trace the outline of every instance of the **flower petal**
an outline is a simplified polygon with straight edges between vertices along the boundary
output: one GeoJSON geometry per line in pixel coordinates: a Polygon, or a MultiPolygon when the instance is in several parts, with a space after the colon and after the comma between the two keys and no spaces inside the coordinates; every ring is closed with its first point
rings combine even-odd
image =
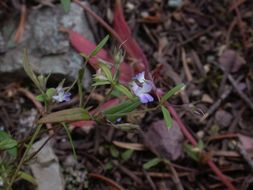
{"type": "Polygon", "coordinates": [[[69,101],[70,101],[70,99],[71,93],[67,92],[65,92],[63,88],[59,87],[58,89],[57,87],[57,94],[52,97],[53,99],[54,100],[58,102],[69,101]]]}
{"type": "Polygon", "coordinates": [[[139,73],[134,77],[132,78],[135,80],[137,80],[142,83],[145,82],[145,72],[144,71],[140,73],[139,73]]]}
{"type": "Polygon", "coordinates": [[[138,86],[135,82],[132,82],[131,84],[131,88],[135,95],[137,96],[141,94],[143,92],[141,90],[142,88],[138,86]]]}
{"type": "Polygon", "coordinates": [[[151,91],[152,89],[152,82],[150,80],[146,80],[143,84],[142,91],[142,93],[147,93],[151,91]]]}
{"type": "Polygon", "coordinates": [[[141,103],[146,103],[155,101],[154,100],[154,98],[149,94],[142,94],[139,96],[141,103]]]}

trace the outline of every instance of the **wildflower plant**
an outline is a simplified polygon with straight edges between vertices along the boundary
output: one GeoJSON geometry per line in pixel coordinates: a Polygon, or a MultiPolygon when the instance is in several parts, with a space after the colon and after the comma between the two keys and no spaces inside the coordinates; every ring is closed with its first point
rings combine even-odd
{"type": "Polygon", "coordinates": [[[161,109],[168,127],[169,129],[172,125],[172,120],[168,111],[163,105],[163,102],[182,89],[185,86],[181,84],[177,86],[160,98],[153,92],[154,85],[152,78],[145,77],[148,74],[143,71],[136,74],[129,83],[122,83],[120,80],[120,65],[124,59],[124,53],[120,50],[114,52],[114,64],[108,62],[104,60],[98,60],[97,65],[97,72],[93,76],[93,91],[102,86],[110,89],[105,96],[105,100],[108,100],[116,94],[121,97],[122,102],[112,105],[105,109],[101,109],[103,102],[94,109],[95,111],[91,112],[86,108],[86,104],[90,97],[88,93],[84,103],[84,91],[82,86],[85,70],[85,65],[94,57],[95,57],[107,42],[110,36],[106,36],[89,55],[80,54],[85,58],[84,66],[80,68],[78,76],[71,86],[68,87],[64,86],[64,78],[57,87],[52,88],[47,88],[47,83],[50,76],[36,75],[33,71],[29,62],[27,50],[24,54],[24,69],[26,73],[40,92],[36,98],[39,101],[44,103],[45,109],[41,118],[37,122],[37,126],[24,152],[9,181],[9,184],[7,190],[11,189],[11,185],[19,176],[22,166],[29,158],[29,151],[33,143],[40,133],[43,126],[48,123],[57,124],[61,125],[65,129],[70,142],[72,146],[75,157],[76,155],[70,132],[68,128],[69,123],[76,121],[85,120],[83,121],[91,120],[100,123],[106,121],[108,125],[124,130],[133,130],[139,127],[137,124],[131,123],[124,123],[121,118],[138,109],[145,112],[156,109],[161,109]],[[79,106],[73,108],[61,110],[56,112],[51,112],[51,105],[70,101],[72,96],[70,92],[72,88],[77,85],[80,99],[79,106]]]}

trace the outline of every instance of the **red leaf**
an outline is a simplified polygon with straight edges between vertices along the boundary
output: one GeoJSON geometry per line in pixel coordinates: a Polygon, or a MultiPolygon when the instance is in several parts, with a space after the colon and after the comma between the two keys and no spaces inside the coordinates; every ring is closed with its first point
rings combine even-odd
{"type": "Polygon", "coordinates": [[[114,28],[115,30],[123,41],[125,41],[125,43],[123,45],[128,54],[134,58],[140,61],[142,62],[136,66],[139,71],[142,71],[149,68],[149,65],[146,57],[142,50],[135,40],[134,40],[132,36],[129,28],[124,17],[121,2],[121,0],[116,0],[115,10],[114,15],[114,28]]]}
{"type": "Polygon", "coordinates": [[[104,103],[100,106],[99,110],[95,109],[90,112],[90,114],[93,114],[97,111],[102,111],[111,107],[115,105],[120,103],[120,100],[117,98],[113,98],[115,99],[112,99],[104,103]]]}
{"type": "MultiPolygon", "coordinates": [[[[85,54],[85,55],[89,55],[96,47],[96,45],[91,42],[87,39],[78,33],[74,31],[70,30],[67,30],[67,32],[68,32],[71,45],[79,52],[85,54]]],[[[90,59],[90,63],[93,68],[97,69],[97,64],[98,58],[108,61],[111,61],[111,59],[107,52],[103,49],[101,49],[97,54],[96,56],[90,59]]]]}
{"type": "MultiPolygon", "coordinates": [[[[95,49],[96,45],[91,42],[87,39],[78,33],[74,31],[70,30],[65,30],[68,32],[71,45],[79,52],[84,54],[87,55],[88,55],[95,49]]],[[[133,70],[130,65],[129,65],[125,63],[121,63],[120,68],[120,82],[125,83],[129,82],[132,79],[133,75],[133,70]]],[[[98,59],[102,59],[109,62],[113,62],[111,57],[107,52],[106,50],[102,49],[101,49],[95,57],[91,58],[89,62],[94,69],[98,69],[98,64],[97,66],[98,59]]]]}
{"type": "Polygon", "coordinates": [[[79,121],[71,123],[72,126],[77,127],[89,127],[94,126],[96,122],[91,120],[87,120],[89,121],[79,121]]]}

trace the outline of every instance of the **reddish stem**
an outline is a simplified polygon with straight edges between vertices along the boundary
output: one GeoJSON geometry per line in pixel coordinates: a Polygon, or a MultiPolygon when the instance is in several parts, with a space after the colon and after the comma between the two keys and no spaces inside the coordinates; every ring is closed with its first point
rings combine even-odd
{"type": "MultiPolygon", "coordinates": [[[[182,132],[191,143],[194,146],[198,145],[196,141],[187,129],[185,125],[184,125],[182,121],[172,106],[167,102],[164,102],[165,106],[166,106],[173,117],[178,124],[182,132]]],[[[231,182],[221,171],[214,163],[212,160],[208,160],[207,162],[212,171],[216,174],[223,183],[227,186],[229,190],[236,190],[236,189],[231,182]]]]}
{"type": "Polygon", "coordinates": [[[183,133],[190,142],[192,145],[196,146],[197,144],[196,140],[193,137],[187,129],[178,115],[174,109],[168,102],[164,102],[165,105],[175,120],[183,133]]]}
{"type": "Polygon", "coordinates": [[[116,189],[119,190],[124,190],[124,188],[111,179],[108,178],[99,174],[95,173],[89,173],[88,175],[91,177],[93,177],[102,181],[110,185],[116,189]]]}
{"type": "MultiPolygon", "coordinates": [[[[165,106],[166,106],[173,117],[178,124],[182,132],[191,143],[193,146],[197,145],[197,143],[193,136],[191,134],[187,129],[178,115],[172,106],[167,102],[165,102],[165,106]]],[[[118,43],[122,43],[122,40],[116,32],[106,23],[98,16],[87,6],[82,5],[78,0],[74,0],[74,2],[80,5],[85,10],[90,14],[104,27],[120,42],[118,43]]],[[[236,190],[236,189],[231,182],[220,170],[213,162],[212,160],[208,160],[207,162],[209,166],[212,170],[219,178],[228,188],[230,190],[236,190]]],[[[126,50],[132,57],[131,52],[132,51],[128,51],[128,50],[129,47],[125,47],[126,50]]],[[[147,67],[145,67],[145,69],[148,73],[146,74],[150,77],[151,75],[149,71],[147,71],[147,67]]],[[[159,96],[160,92],[159,94],[157,91],[155,93],[159,96]]]]}

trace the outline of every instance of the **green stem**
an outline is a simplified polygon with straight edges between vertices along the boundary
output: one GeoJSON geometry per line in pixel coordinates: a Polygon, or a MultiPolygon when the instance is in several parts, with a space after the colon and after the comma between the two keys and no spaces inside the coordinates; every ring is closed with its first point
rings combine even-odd
{"type": "Polygon", "coordinates": [[[10,183],[8,185],[6,190],[11,190],[12,185],[14,182],[25,160],[25,159],[31,148],[33,143],[38,135],[42,126],[42,124],[40,124],[36,129],[26,149],[16,169],[12,177],[11,178],[10,183]]]}

